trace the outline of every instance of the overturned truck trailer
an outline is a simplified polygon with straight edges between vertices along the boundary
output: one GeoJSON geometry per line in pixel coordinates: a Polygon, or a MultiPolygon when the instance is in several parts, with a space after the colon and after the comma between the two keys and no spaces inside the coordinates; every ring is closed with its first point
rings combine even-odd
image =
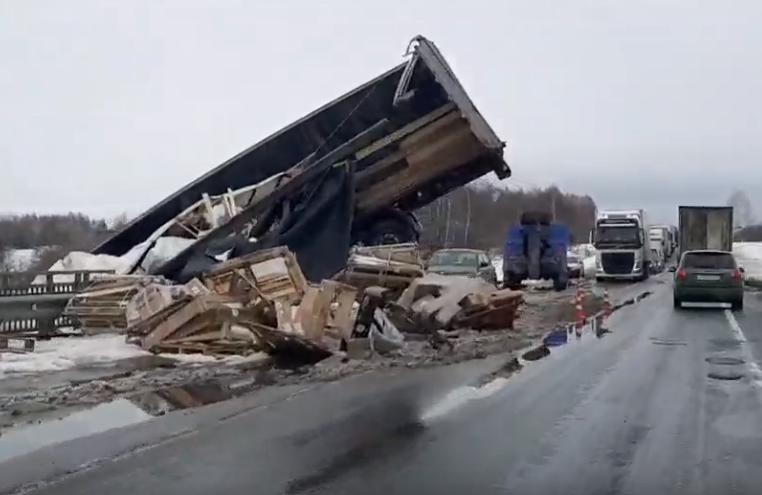
{"type": "Polygon", "coordinates": [[[295,251],[309,279],[329,276],[343,267],[350,243],[377,244],[417,241],[418,227],[412,212],[446,193],[492,171],[501,179],[511,175],[503,156],[504,145],[474,105],[435,45],[420,35],[411,42],[407,61],[326,105],[235,156],[148,210],[95,249],[95,253],[121,256],[141,244],[144,255],[162,236],[187,237],[181,250],[148,271],[181,280],[206,269],[218,260],[283,243],[295,251]]]}

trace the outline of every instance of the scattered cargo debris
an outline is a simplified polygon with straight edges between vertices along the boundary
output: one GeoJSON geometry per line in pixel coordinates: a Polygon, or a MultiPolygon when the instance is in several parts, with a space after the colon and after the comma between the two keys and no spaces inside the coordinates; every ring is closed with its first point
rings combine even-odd
{"type": "Polygon", "coordinates": [[[35,338],[24,338],[0,336],[0,353],[7,352],[21,353],[28,352],[33,352],[35,348],[35,338]]]}
{"type": "Polygon", "coordinates": [[[395,303],[390,304],[389,312],[392,319],[399,328],[407,332],[432,332],[436,330],[458,328],[489,329],[512,329],[519,306],[523,300],[523,293],[509,289],[497,290],[494,286],[479,278],[433,274],[428,275],[414,280],[395,303]]]}
{"type": "Polygon", "coordinates": [[[353,325],[352,312],[356,289],[328,279],[318,286],[307,282],[293,253],[284,246],[257,252],[219,264],[204,276],[203,283],[194,279],[182,286],[147,285],[135,295],[127,306],[128,334],[132,340],[151,352],[201,353],[218,355],[231,354],[246,355],[260,351],[283,356],[302,362],[316,362],[330,355],[333,349],[338,350],[342,340],[348,339],[353,325]]]}
{"type": "Polygon", "coordinates": [[[167,284],[168,282],[161,277],[134,275],[101,275],[96,278],[82,291],[74,295],[69,301],[63,311],[63,315],[71,318],[75,326],[83,329],[89,333],[108,331],[123,331],[128,327],[127,316],[127,308],[132,298],[147,285],[167,284]]]}
{"type": "Polygon", "coordinates": [[[415,279],[424,275],[424,268],[417,245],[410,243],[392,245],[363,247],[354,247],[350,252],[346,269],[339,273],[336,278],[354,286],[361,290],[371,286],[380,286],[398,290],[400,292],[404,289],[415,279]]]}

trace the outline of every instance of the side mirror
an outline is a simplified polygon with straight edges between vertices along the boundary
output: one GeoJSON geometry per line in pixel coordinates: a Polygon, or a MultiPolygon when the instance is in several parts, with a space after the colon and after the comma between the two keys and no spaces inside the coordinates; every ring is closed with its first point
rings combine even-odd
{"type": "Polygon", "coordinates": [[[670,271],[668,272],[676,272],[676,266],[670,266],[668,270],[670,271]]]}
{"type": "Polygon", "coordinates": [[[742,267],[738,267],[738,269],[741,273],[745,273],[745,269],[742,267]]]}

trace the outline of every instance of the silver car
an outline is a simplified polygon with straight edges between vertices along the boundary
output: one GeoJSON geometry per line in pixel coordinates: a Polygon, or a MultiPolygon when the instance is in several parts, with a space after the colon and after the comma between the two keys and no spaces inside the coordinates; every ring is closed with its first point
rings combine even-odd
{"type": "Polygon", "coordinates": [[[443,249],[434,252],[429,261],[427,271],[430,273],[436,273],[446,275],[462,275],[474,277],[480,277],[489,282],[496,285],[497,281],[496,271],[486,252],[472,249],[443,249]]]}

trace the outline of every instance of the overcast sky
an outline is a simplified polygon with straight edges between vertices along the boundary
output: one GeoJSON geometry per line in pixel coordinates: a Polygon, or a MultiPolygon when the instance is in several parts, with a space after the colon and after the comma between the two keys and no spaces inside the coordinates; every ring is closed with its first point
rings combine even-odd
{"type": "Polygon", "coordinates": [[[600,207],[646,207],[654,221],[672,221],[679,203],[722,204],[736,186],[748,190],[758,209],[762,201],[754,197],[762,181],[762,1],[476,1],[286,1],[180,0],[62,1],[0,0],[0,212],[48,212],[81,211],[98,216],[138,213],[221,162],[320,105],[399,63],[409,38],[420,33],[436,42],[488,121],[508,144],[507,157],[515,173],[508,183],[524,186],[556,184],[565,190],[593,195],[600,207]]]}

